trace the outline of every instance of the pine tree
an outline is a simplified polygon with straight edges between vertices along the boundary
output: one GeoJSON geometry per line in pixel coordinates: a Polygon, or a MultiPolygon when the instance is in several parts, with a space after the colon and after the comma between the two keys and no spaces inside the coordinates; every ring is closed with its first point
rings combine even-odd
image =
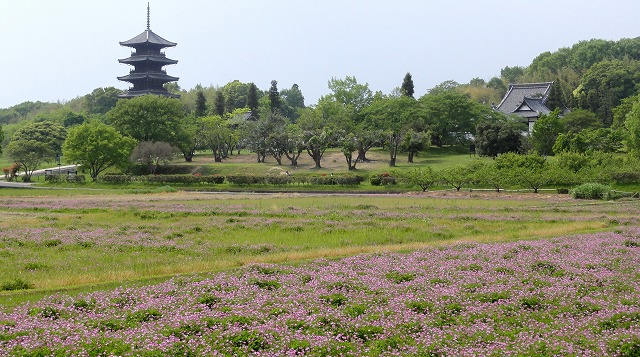
{"type": "Polygon", "coordinates": [[[413,98],[414,96],[414,85],[411,74],[408,71],[404,78],[401,88],[401,94],[404,96],[413,98]]]}
{"type": "Polygon", "coordinates": [[[215,104],[214,112],[216,115],[223,116],[225,112],[225,100],[224,95],[221,90],[216,91],[215,104]]]}
{"type": "Polygon", "coordinates": [[[249,87],[248,91],[247,100],[246,106],[250,109],[251,113],[251,117],[256,120],[259,118],[258,107],[259,109],[259,104],[258,91],[257,86],[253,83],[249,83],[249,87]]]}
{"type": "Polygon", "coordinates": [[[197,94],[196,99],[195,117],[201,117],[206,115],[207,108],[206,105],[206,99],[203,92],[198,90],[197,94]]]}
{"type": "Polygon", "coordinates": [[[271,112],[281,111],[281,100],[279,92],[277,87],[277,83],[276,79],[271,81],[271,86],[269,90],[269,94],[270,106],[271,112]]]}
{"type": "Polygon", "coordinates": [[[562,93],[560,90],[560,85],[558,79],[552,84],[547,100],[546,105],[551,111],[555,110],[559,108],[561,109],[565,106],[563,104],[562,93]]]}

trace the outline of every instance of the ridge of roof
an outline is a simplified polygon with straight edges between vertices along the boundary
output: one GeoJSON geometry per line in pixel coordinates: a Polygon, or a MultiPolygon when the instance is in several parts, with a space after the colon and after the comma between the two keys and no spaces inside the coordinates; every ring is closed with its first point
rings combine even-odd
{"type": "Polygon", "coordinates": [[[135,47],[136,45],[148,43],[158,45],[162,47],[172,47],[178,44],[167,40],[156,34],[150,29],[146,29],[145,31],[134,37],[126,41],[120,42],[120,45],[125,46],[131,47],[135,47]]]}

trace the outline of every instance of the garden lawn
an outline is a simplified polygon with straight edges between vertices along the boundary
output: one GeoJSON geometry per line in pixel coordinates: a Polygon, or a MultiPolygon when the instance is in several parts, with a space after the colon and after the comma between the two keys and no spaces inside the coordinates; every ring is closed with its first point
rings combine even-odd
{"type": "Polygon", "coordinates": [[[210,194],[181,192],[153,194],[128,194],[98,191],[81,194],[70,190],[0,190],[0,304],[8,306],[63,289],[84,290],[174,276],[231,269],[255,263],[276,263],[340,257],[362,253],[402,251],[467,242],[498,242],[555,237],[571,234],[613,230],[626,225],[638,225],[639,204],[637,200],[619,201],[615,203],[571,200],[567,195],[550,195],[461,192],[442,191],[423,194],[369,195],[258,194],[210,194]]]}
{"type": "Polygon", "coordinates": [[[640,352],[640,230],[636,227],[625,227],[615,232],[574,235],[568,237],[500,243],[465,243],[414,251],[406,254],[392,253],[359,255],[337,260],[320,259],[301,265],[254,264],[238,270],[201,277],[172,279],[164,283],[138,288],[122,288],[76,296],[56,295],[0,313],[0,356],[25,355],[87,355],[158,356],[162,355],[257,356],[307,355],[317,356],[637,356],[640,352]]]}

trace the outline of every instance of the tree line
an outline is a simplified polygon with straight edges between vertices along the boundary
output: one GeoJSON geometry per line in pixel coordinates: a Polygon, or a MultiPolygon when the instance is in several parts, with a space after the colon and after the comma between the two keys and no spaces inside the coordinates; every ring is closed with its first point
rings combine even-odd
{"type": "MultiPolygon", "coordinates": [[[[385,147],[389,154],[389,166],[395,166],[399,154],[406,154],[408,162],[429,146],[461,145],[474,144],[480,154],[495,157],[502,153],[535,151],[543,155],[552,155],[564,152],[638,152],[638,100],[640,39],[625,39],[618,41],[591,40],[538,56],[529,67],[504,67],[500,76],[487,81],[475,77],[466,85],[447,80],[416,99],[411,73],[407,73],[400,85],[390,93],[373,92],[366,83],[359,83],[355,77],[333,78],[328,82],[329,94],[321,97],[315,105],[306,107],[301,89],[295,83],[291,88],[279,90],[277,81],[272,81],[269,90],[259,90],[255,84],[233,81],[222,87],[204,87],[199,85],[188,91],[171,82],[166,88],[181,95],[180,99],[147,96],[119,101],[120,91],[112,87],[98,88],[89,94],[65,103],[25,103],[0,111],[0,119],[6,133],[2,139],[4,150],[12,159],[26,160],[25,156],[41,150],[43,157],[63,153],[60,134],[77,139],[78,128],[107,131],[134,140],[120,147],[133,149],[143,143],[147,152],[153,143],[162,142],[177,150],[189,161],[197,150],[211,150],[216,161],[222,161],[240,149],[248,149],[255,153],[257,162],[263,162],[268,155],[280,164],[296,165],[301,154],[309,155],[320,169],[325,150],[330,147],[339,148],[344,155],[347,168],[354,171],[358,163],[367,161],[367,151],[374,147],[385,147]],[[524,128],[519,118],[508,117],[491,109],[490,103],[501,98],[509,82],[540,81],[554,80],[554,85],[549,104],[555,111],[539,119],[529,137],[522,135],[524,128]],[[37,142],[40,149],[22,153],[17,149],[26,145],[26,141],[37,142]],[[36,139],[32,132],[52,131],[50,142],[36,139]],[[572,109],[567,115],[560,115],[563,108],[572,109]]],[[[69,144],[64,156],[67,160],[74,157],[70,150],[73,146],[69,144]]],[[[23,166],[26,172],[35,165],[23,166]]]]}

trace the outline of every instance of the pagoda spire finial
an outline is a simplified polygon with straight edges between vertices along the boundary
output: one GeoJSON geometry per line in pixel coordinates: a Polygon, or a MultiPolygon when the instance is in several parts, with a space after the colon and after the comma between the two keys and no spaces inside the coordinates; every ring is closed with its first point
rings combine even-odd
{"type": "Polygon", "coordinates": [[[150,6],[148,1],[147,12],[147,30],[150,30],[150,6]]]}

